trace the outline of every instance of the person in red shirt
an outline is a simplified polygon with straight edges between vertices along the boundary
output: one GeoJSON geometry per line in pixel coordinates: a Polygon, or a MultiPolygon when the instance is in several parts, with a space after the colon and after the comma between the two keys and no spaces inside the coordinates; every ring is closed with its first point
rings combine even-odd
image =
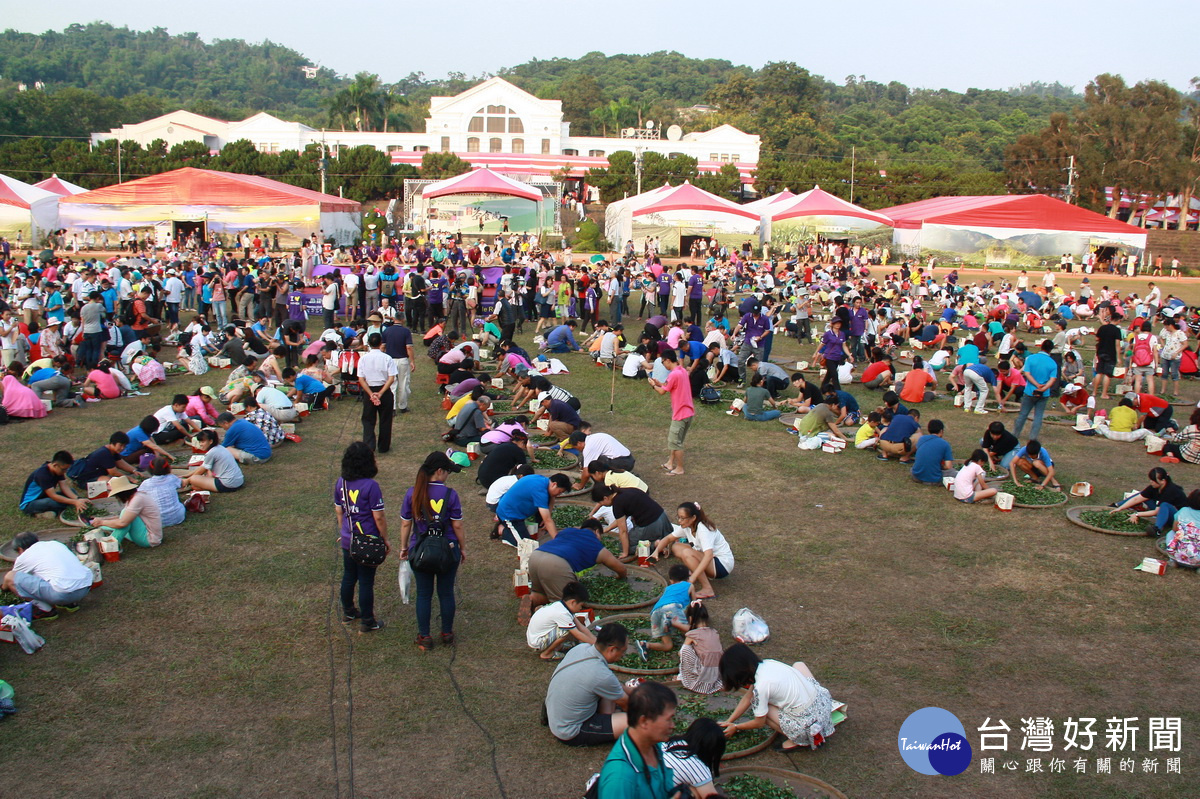
{"type": "Polygon", "coordinates": [[[862,382],[865,388],[872,389],[879,389],[890,383],[894,374],[894,370],[891,357],[885,354],[881,359],[874,362],[867,366],[862,376],[862,382]]]}
{"type": "Polygon", "coordinates": [[[933,400],[934,396],[932,391],[926,389],[926,385],[936,385],[936,379],[924,369],[923,359],[919,356],[914,356],[913,370],[906,375],[903,381],[903,387],[899,394],[902,400],[907,403],[920,403],[933,400]]]}

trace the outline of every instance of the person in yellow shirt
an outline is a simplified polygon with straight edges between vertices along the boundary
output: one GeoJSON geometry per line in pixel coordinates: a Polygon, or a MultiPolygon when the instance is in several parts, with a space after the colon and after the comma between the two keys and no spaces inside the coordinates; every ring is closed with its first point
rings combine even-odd
{"type": "Polygon", "coordinates": [[[879,431],[882,423],[882,415],[878,412],[870,412],[856,433],[855,440],[855,449],[875,449],[878,440],[879,431]]]}
{"type": "Polygon", "coordinates": [[[1117,407],[1113,408],[1109,413],[1107,422],[1099,424],[1096,428],[1102,435],[1111,440],[1124,441],[1136,441],[1144,438],[1151,432],[1144,428],[1139,428],[1139,415],[1130,398],[1126,397],[1121,400],[1117,407]]]}

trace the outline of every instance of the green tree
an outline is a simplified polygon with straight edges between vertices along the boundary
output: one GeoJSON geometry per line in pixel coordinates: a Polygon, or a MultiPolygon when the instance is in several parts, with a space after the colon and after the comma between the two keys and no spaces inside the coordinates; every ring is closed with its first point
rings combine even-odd
{"type": "Polygon", "coordinates": [[[428,151],[423,154],[421,166],[419,171],[422,178],[429,179],[439,179],[451,177],[471,171],[471,164],[453,153],[445,153],[428,151]]]}

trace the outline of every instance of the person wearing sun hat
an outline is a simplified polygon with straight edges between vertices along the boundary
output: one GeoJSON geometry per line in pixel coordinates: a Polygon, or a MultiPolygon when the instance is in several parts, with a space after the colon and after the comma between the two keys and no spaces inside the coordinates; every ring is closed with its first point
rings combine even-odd
{"type": "Polygon", "coordinates": [[[417,550],[431,527],[439,527],[450,543],[456,563],[441,575],[413,570],[417,588],[416,611],[418,628],[417,647],[424,651],[434,648],[434,641],[431,635],[432,602],[435,586],[439,601],[442,644],[454,645],[455,583],[458,566],[465,561],[461,503],[457,492],[445,485],[444,480],[449,474],[461,472],[463,467],[444,452],[430,452],[418,470],[414,485],[406,492],[401,509],[401,538],[399,558],[408,561],[410,552],[417,550]]]}
{"type": "Polygon", "coordinates": [[[120,475],[109,480],[109,495],[119,501],[122,505],[121,512],[117,516],[93,519],[94,525],[121,542],[128,539],[140,547],[153,547],[161,544],[163,535],[161,511],[159,505],[151,495],[137,492],[137,486],[126,475],[120,475]]]}

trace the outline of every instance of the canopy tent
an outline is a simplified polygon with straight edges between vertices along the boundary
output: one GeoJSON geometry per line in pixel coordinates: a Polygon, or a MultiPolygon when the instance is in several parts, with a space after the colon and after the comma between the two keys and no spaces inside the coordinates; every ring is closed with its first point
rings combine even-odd
{"type": "Polygon", "coordinates": [[[58,204],[58,195],[8,176],[0,175],[0,235],[18,244],[41,244],[48,233],[57,229],[59,225],[58,204]]]}
{"type": "Polygon", "coordinates": [[[757,236],[761,219],[759,213],[700,189],[685,181],[682,185],[662,187],[612,204],[605,211],[605,237],[619,249],[632,239],[637,247],[650,238],[658,238],[661,252],[686,254],[693,240],[699,238],[714,239],[723,244],[740,247],[748,236],[757,236]]]}
{"type": "Polygon", "coordinates": [[[426,184],[418,188],[412,204],[413,222],[430,230],[480,234],[502,232],[537,232],[556,229],[553,203],[540,186],[522,182],[485,168],[481,168],[437,182],[426,184]]]}
{"type": "Polygon", "coordinates": [[[763,239],[778,245],[814,240],[817,236],[855,238],[862,232],[892,226],[892,221],[888,216],[864,209],[814,186],[812,190],[796,195],[789,200],[775,203],[763,211],[763,239]]]}
{"type": "Polygon", "coordinates": [[[302,239],[322,234],[340,244],[352,244],[361,234],[361,205],[357,202],[292,186],[269,178],[193,168],[185,168],[59,199],[60,226],[72,230],[117,230],[154,228],[169,238],[197,229],[202,234],[278,233],[282,246],[294,246],[302,239]]]}
{"type": "Polygon", "coordinates": [[[33,185],[38,188],[48,191],[60,196],[67,196],[84,193],[88,191],[87,189],[59,178],[56,173],[49,178],[45,179],[33,185]]]}
{"type": "Polygon", "coordinates": [[[1034,266],[1045,259],[1057,259],[1066,254],[1082,256],[1090,250],[1113,248],[1133,252],[1145,250],[1147,235],[1141,229],[1045,195],[941,197],[883,209],[878,212],[894,220],[894,243],[909,256],[922,253],[941,254],[966,261],[1034,266]]]}
{"type": "Polygon", "coordinates": [[[797,196],[786,187],[784,190],[775,194],[747,203],[742,206],[745,210],[750,210],[765,214],[770,209],[797,196]]]}

